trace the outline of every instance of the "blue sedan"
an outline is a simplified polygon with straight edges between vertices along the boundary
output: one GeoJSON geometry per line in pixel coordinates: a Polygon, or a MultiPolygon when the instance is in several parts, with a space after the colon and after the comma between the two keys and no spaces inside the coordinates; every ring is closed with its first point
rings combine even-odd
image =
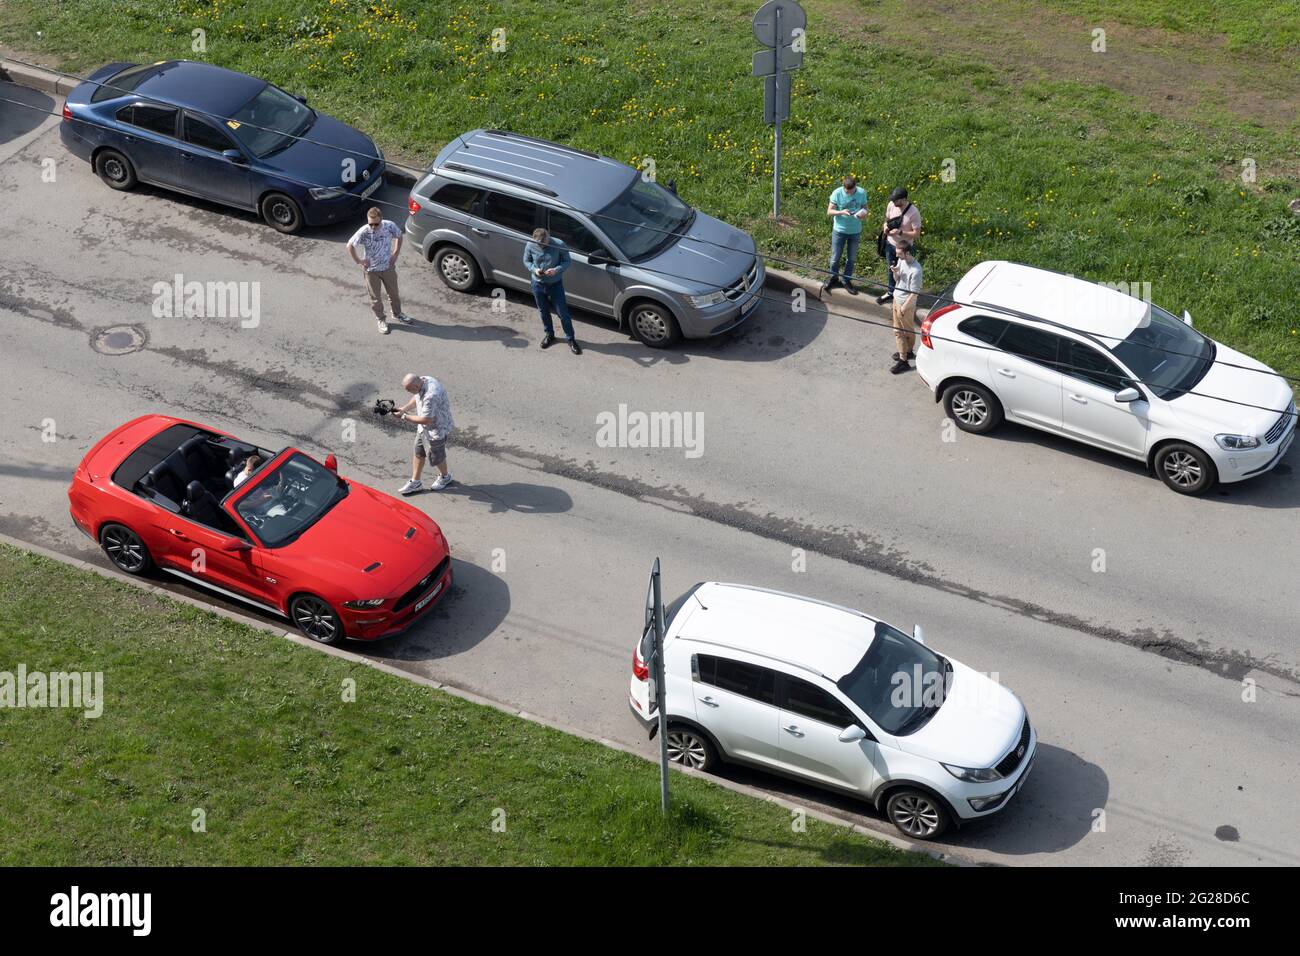
{"type": "Polygon", "coordinates": [[[307,102],[255,77],[200,62],[166,61],[148,65],[113,63],[99,69],[67,96],[61,127],[61,141],[74,154],[90,162],[101,179],[113,189],[126,190],[142,182],[258,213],[272,227],[283,233],[295,233],[304,225],[324,225],[353,217],[382,182],[385,165],[382,152],[364,133],[308,107],[307,102]]]}

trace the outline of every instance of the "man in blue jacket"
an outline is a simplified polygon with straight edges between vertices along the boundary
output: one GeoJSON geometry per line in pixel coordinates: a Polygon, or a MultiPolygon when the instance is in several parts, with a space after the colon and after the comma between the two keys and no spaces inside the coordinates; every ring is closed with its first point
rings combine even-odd
{"type": "Polygon", "coordinates": [[[562,240],[551,237],[547,229],[539,228],[534,231],[532,241],[525,244],[523,262],[530,275],[532,291],[541,316],[545,332],[540,346],[545,350],[555,342],[551,313],[552,307],[558,314],[572,354],[581,355],[582,351],[576,340],[563,286],[562,274],[571,266],[571,256],[562,240]]]}

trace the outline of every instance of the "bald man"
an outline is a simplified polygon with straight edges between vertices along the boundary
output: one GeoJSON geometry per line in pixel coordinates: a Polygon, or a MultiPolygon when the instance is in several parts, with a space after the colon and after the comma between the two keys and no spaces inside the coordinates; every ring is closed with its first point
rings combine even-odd
{"type": "Polygon", "coordinates": [[[451,484],[453,479],[446,463],[445,443],[455,428],[449,398],[445,388],[436,378],[409,373],[403,377],[402,388],[414,396],[404,405],[391,413],[403,420],[417,425],[411,477],[399,490],[400,495],[408,496],[422,490],[421,475],[426,461],[436,467],[440,476],[429,486],[430,490],[439,491],[451,484]]]}

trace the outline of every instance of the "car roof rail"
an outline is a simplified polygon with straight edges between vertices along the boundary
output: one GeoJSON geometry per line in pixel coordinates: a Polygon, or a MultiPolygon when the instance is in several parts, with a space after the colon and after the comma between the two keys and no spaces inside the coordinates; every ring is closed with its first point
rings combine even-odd
{"type": "Polygon", "coordinates": [[[504,130],[492,129],[483,130],[486,135],[514,139],[546,146],[562,151],[572,153],[594,159],[604,159],[599,155],[579,148],[557,143],[504,130]]]}
{"type": "Polygon", "coordinates": [[[716,647],[787,665],[822,678],[834,685],[837,684],[836,680],[817,669],[793,660],[744,647],[710,639],[683,634],[678,634],[677,638],[708,646],[716,647]]]}
{"type": "Polygon", "coordinates": [[[553,198],[558,197],[558,193],[552,189],[522,180],[479,168],[466,166],[460,163],[449,162],[444,164],[441,168],[457,171],[510,184],[553,198]]]}
{"type": "Polygon", "coordinates": [[[1012,308],[981,301],[974,301],[971,305],[998,312],[1017,318],[1043,324],[1081,336],[1109,352],[1110,348],[1091,333],[1084,330],[1069,326],[1044,317],[1022,312],[1012,308]]]}

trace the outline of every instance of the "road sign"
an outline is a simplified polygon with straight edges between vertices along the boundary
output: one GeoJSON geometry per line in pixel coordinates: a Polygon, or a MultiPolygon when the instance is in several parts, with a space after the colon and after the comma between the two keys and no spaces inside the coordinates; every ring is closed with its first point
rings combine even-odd
{"type": "Polygon", "coordinates": [[[768,124],[775,124],[786,120],[790,117],[791,94],[791,80],[789,76],[783,75],[779,76],[774,75],[765,77],[764,88],[764,122],[768,124]]]}
{"type": "Polygon", "coordinates": [[[651,728],[651,737],[658,733],[660,739],[661,811],[667,815],[669,804],[669,775],[667,745],[666,693],[663,645],[665,626],[660,574],[660,562],[656,556],[652,567],[647,589],[644,624],[644,635],[649,638],[650,653],[648,662],[651,673],[651,684],[648,703],[658,709],[657,724],[651,728]]]}
{"type": "Polygon", "coordinates": [[[789,44],[778,49],[767,49],[754,52],[752,60],[752,77],[764,77],[772,75],[779,71],[785,71],[801,68],[803,60],[803,53],[795,50],[789,44]]]}
{"type": "Polygon", "coordinates": [[[753,33],[759,43],[768,47],[790,44],[794,30],[805,30],[807,23],[807,16],[802,7],[793,0],[768,0],[757,12],[753,19],[753,33]]]}

